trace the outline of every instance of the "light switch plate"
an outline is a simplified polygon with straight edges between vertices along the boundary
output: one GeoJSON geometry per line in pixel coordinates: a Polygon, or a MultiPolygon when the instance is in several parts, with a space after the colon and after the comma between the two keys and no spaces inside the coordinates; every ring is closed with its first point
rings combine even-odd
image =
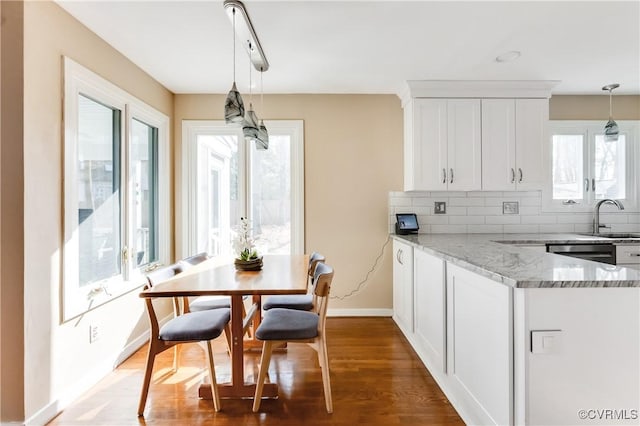
{"type": "Polygon", "coordinates": [[[531,330],[531,352],[535,354],[541,354],[558,353],[561,347],[562,330],[531,330]]]}
{"type": "Polygon", "coordinates": [[[436,202],[438,201],[434,202],[434,214],[446,214],[446,202],[436,202]]]}

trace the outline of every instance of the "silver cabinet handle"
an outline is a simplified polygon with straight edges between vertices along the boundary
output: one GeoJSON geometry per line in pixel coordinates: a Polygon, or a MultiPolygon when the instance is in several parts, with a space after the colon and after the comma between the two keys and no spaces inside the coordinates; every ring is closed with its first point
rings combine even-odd
{"type": "Polygon", "coordinates": [[[442,183],[445,184],[446,184],[447,175],[446,174],[446,169],[444,168],[442,169],[443,177],[442,183]]]}
{"type": "Polygon", "coordinates": [[[640,257],[640,253],[628,253],[628,256],[631,257],[640,257]]]}
{"type": "Polygon", "coordinates": [[[399,264],[403,265],[402,256],[403,252],[402,249],[398,249],[396,257],[399,263],[399,264]]]}
{"type": "Polygon", "coordinates": [[[450,168],[450,183],[453,183],[454,181],[454,175],[453,170],[454,169],[450,168]]]}
{"type": "Polygon", "coordinates": [[[596,190],[596,185],[594,177],[592,180],[592,191],[595,192],[596,190]]]}
{"type": "Polygon", "coordinates": [[[514,168],[511,168],[511,183],[515,183],[515,172],[514,168]]]}
{"type": "Polygon", "coordinates": [[[519,182],[521,183],[523,180],[523,172],[521,168],[518,168],[519,174],[519,182]]]}
{"type": "Polygon", "coordinates": [[[585,180],[584,178],[585,184],[585,192],[588,192],[589,190],[589,180],[587,177],[585,180]]]}

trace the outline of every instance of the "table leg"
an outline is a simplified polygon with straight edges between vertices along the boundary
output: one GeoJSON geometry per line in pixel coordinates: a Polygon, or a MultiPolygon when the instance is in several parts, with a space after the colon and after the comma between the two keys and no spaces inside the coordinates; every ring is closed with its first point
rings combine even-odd
{"type": "MultiPolygon", "coordinates": [[[[255,392],[255,383],[245,384],[244,379],[244,337],[243,328],[242,305],[243,302],[242,295],[231,295],[231,340],[232,344],[231,353],[231,383],[219,384],[219,393],[221,398],[246,398],[253,397],[255,392]]],[[[263,393],[263,397],[272,398],[277,397],[277,385],[273,383],[266,384],[263,393]]],[[[210,385],[202,384],[199,389],[199,396],[204,399],[212,399],[211,390],[210,385]]],[[[259,311],[255,317],[260,317],[259,311]]]]}

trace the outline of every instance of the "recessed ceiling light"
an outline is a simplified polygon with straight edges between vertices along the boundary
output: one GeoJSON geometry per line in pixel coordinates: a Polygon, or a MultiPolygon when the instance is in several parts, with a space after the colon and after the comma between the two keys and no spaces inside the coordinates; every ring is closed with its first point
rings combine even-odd
{"type": "Polygon", "coordinates": [[[519,51],[509,51],[500,55],[495,58],[495,61],[499,63],[509,62],[513,61],[517,59],[521,56],[521,52],[519,51]]]}

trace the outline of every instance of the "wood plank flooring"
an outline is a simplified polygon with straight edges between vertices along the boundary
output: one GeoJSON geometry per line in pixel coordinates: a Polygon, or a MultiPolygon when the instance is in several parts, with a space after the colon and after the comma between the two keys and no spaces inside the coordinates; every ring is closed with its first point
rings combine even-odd
{"type": "MultiPolygon", "coordinates": [[[[251,413],[252,400],[222,400],[222,411],[215,413],[211,401],[197,399],[197,389],[205,375],[205,351],[197,344],[182,344],[180,368],[175,374],[171,371],[173,351],[169,350],[157,357],[144,418],[138,418],[136,413],[146,356],[146,346],[133,355],[83,397],[75,402],[49,424],[54,425],[189,425],[208,424],[237,426],[244,425],[431,425],[460,425],[464,424],[396,326],[390,318],[328,318],[327,325],[334,413],[329,415],[325,409],[320,370],[313,350],[305,345],[290,344],[288,350],[274,352],[268,378],[279,385],[279,399],[262,401],[260,413],[251,413]]],[[[222,382],[230,380],[230,364],[223,340],[219,338],[214,345],[217,380],[222,382]]],[[[259,351],[248,353],[245,358],[245,374],[257,376],[259,351]]]]}

